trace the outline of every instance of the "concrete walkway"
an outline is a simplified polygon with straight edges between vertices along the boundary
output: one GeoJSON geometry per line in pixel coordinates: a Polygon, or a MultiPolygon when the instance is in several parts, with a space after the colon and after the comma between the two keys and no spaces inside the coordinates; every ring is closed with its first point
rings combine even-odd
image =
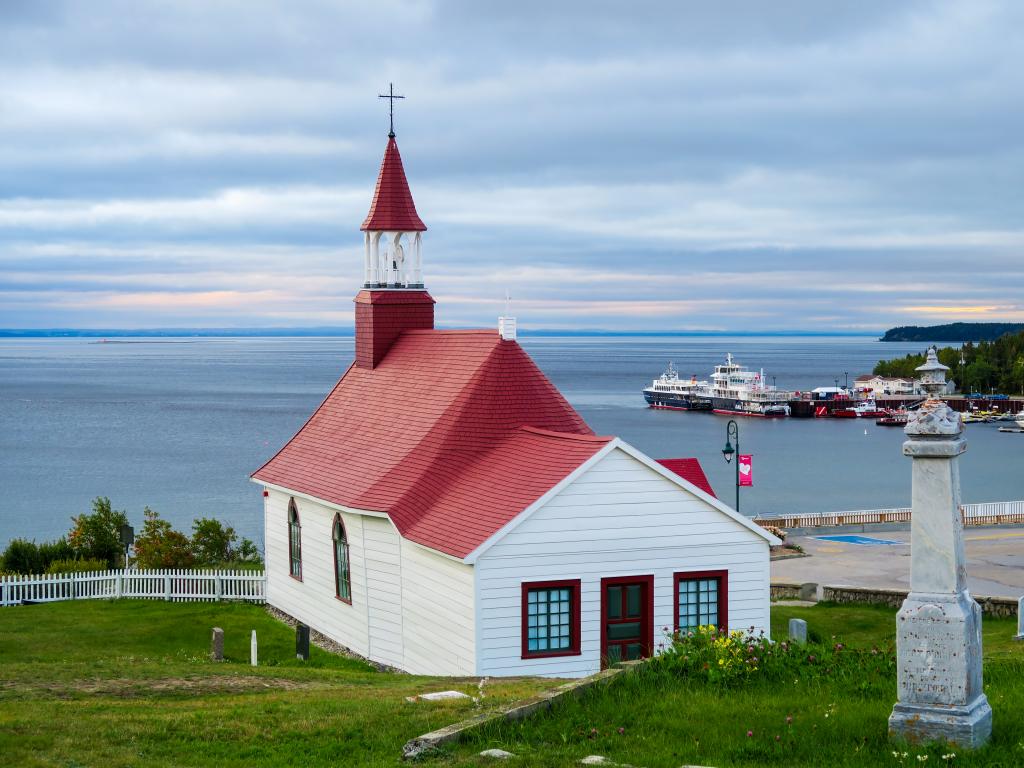
{"type": "MultiPolygon", "coordinates": [[[[910,549],[910,531],[886,531],[852,535],[903,542],[899,545],[871,546],[821,540],[814,536],[791,536],[788,541],[802,546],[811,557],[776,561],[771,563],[771,576],[774,581],[795,582],[814,582],[824,585],[843,585],[876,588],[909,589],[910,549]]],[[[973,594],[1018,598],[1024,594],[1024,528],[1013,527],[974,528],[964,531],[969,587],[973,594]]],[[[843,533],[834,529],[818,535],[834,535],[843,533]]]]}

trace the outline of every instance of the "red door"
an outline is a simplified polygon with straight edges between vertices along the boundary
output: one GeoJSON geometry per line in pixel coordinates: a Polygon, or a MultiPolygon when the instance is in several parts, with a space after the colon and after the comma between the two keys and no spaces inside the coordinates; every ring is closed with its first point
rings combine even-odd
{"type": "Polygon", "coordinates": [[[650,657],[653,647],[653,576],[602,578],[601,622],[601,647],[602,669],[618,662],[650,657]]]}

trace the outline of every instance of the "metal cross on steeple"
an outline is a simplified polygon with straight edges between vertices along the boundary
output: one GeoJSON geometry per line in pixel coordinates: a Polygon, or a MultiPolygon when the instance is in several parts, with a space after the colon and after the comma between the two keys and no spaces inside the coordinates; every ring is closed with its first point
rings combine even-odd
{"type": "Polygon", "coordinates": [[[393,115],[394,99],[405,99],[403,95],[394,95],[393,83],[389,83],[389,94],[379,94],[377,98],[385,98],[390,100],[389,107],[390,129],[389,134],[389,138],[395,138],[393,115]]]}

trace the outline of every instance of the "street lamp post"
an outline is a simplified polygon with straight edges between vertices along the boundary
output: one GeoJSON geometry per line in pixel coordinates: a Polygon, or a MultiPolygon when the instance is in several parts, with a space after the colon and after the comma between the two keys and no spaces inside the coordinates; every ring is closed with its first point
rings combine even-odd
{"type": "MultiPolygon", "coordinates": [[[[735,420],[730,419],[727,425],[727,442],[722,452],[727,464],[732,462],[733,455],[739,452],[738,426],[735,420]],[[733,446],[733,440],[735,443],[735,449],[733,446]]],[[[738,513],[740,506],[740,492],[739,461],[737,457],[735,468],[735,508],[738,513]]]]}

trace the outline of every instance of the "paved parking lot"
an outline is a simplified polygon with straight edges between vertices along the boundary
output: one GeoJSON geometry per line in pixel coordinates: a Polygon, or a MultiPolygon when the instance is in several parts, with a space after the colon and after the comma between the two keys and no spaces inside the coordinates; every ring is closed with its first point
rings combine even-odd
{"type": "MultiPolygon", "coordinates": [[[[852,535],[902,542],[896,545],[862,545],[822,540],[815,536],[791,536],[788,541],[801,545],[811,557],[772,562],[771,572],[772,580],[869,587],[909,589],[910,555],[910,531],[883,531],[852,535]]],[[[1024,527],[969,528],[964,533],[969,587],[974,595],[1017,597],[1024,595],[1024,527]]],[[[818,535],[832,535],[843,532],[829,531],[818,535]]]]}

